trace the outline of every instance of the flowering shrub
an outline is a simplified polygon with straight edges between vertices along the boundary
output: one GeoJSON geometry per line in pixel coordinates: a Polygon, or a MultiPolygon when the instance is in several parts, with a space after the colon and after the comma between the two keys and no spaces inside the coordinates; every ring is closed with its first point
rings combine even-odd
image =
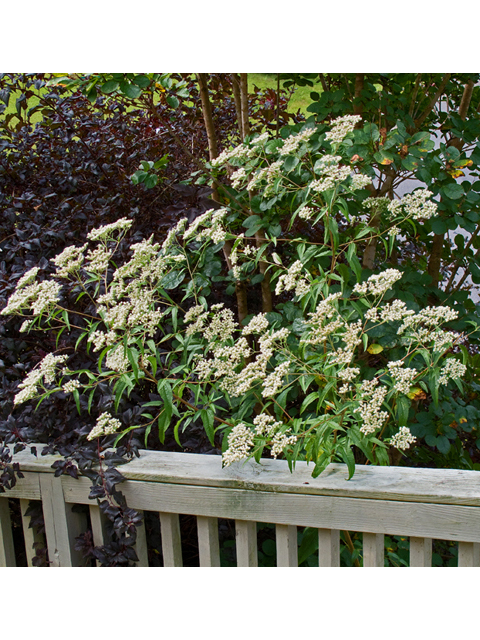
{"type": "Polygon", "coordinates": [[[117,266],[114,256],[132,223],[126,218],[91,231],[83,247],[68,247],[52,261],[56,268],[54,279],[37,282],[37,267],[24,274],[2,313],[25,316],[21,330],[81,331],[76,345],[96,354],[96,366],[89,369],[70,369],[67,355],[48,354],[21,384],[14,404],[33,399],[41,401],[57,392],[72,394],[79,410],[85,399],[89,410],[100,385],[109,384],[115,396],[115,407],[138,386],[149,386],[159,397],[142,405],[142,422],[124,429],[119,419],[104,411],[86,439],[109,438],[116,444],[130,431],[143,427],[146,440],[154,425],[162,442],[171,425],[178,443],[180,430],[200,419],[212,445],[221,433],[224,465],[252,456],[258,460],[267,449],[274,458],[284,454],[291,466],[300,458],[312,462],[315,477],[333,460],[342,460],[354,474],[356,455],[374,464],[389,464],[388,448],[407,449],[416,442],[407,425],[412,401],[423,392],[438,402],[439,385],[459,385],[467,367],[450,352],[466,337],[443,327],[459,315],[447,305],[417,309],[393,296],[403,272],[392,267],[364,279],[357,256],[358,248],[376,236],[391,252],[393,230],[436,215],[436,205],[429,192],[418,190],[398,201],[374,200],[367,188],[375,177],[369,166],[362,173],[348,159],[348,143],[359,116],[338,118],[329,130],[309,125],[278,140],[263,133],[222,154],[210,164],[218,176],[227,165],[233,167],[231,199],[190,222],[184,217],[169,233],[161,245],[150,238],[131,245],[131,259],[117,266]],[[215,285],[231,281],[268,282],[276,297],[276,307],[243,317],[240,323],[225,302],[212,303],[215,285]],[[293,236],[282,249],[282,225],[292,227],[297,217],[322,231],[323,243],[293,236]],[[90,304],[80,312],[66,307],[62,298],[65,283],[75,287],[77,301],[86,297],[90,304]],[[219,253],[230,242],[230,272],[225,275],[219,253]],[[382,224],[369,227],[367,212],[375,207],[382,224]]]}

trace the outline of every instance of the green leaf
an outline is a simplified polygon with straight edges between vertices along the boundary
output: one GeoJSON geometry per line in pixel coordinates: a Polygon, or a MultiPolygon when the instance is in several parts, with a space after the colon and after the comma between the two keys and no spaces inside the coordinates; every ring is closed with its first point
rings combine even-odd
{"type": "Polygon", "coordinates": [[[113,80],[109,80],[101,86],[101,89],[103,93],[108,94],[112,93],[118,89],[119,88],[119,84],[117,81],[113,80]]]}
{"type": "Polygon", "coordinates": [[[158,181],[158,176],[156,175],[151,174],[146,177],[146,178],[144,182],[145,187],[148,189],[154,188],[157,185],[158,181]]]}
{"type": "Polygon", "coordinates": [[[127,97],[131,99],[137,99],[141,95],[142,91],[138,86],[130,84],[128,81],[122,81],[120,84],[120,89],[123,94],[127,97]]]}
{"type": "Polygon", "coordinates": [[[180,103],[179,102],[178,98],[175,96],[168,96],[166,99],[166,101],[171,108],[176,109],[177,109],[180,103]]]}
{"type": "Polygon", "coordinates": [[[399,426],[406,426],[408,419],[409,411],[411,404],[410,399],[402,395],[397,398],[397,419],[399,426]]]}
{"type": "Polygon", "coordinates": [[[318,550],[319,542],[318,529],[316,528],[306,527],[304,531],[301,543],[298,552],[298,564],[299,566],[305,562],[308,558],[318,550]]]}
{"type": "Polygon", "coordinates": [[[201,417],[206,434],[209,440],[211,445],[214,446],[214,411],[211,408],[207,409],[201,409],[201,417]]]}
{"type": "Polygon", "coordinates": [[[348,480],[352,478],[355,472],[355,461],[353,452],[350,447],[345,445],[340,448],[339,449],[340,456],[343,461],[347,466],[349,475],[348,480]]]}
{"type": "Polygon", "coordinates": [[[175,289],[184,279],[184,270],[179,271],[172,271],[166,274],[162,279],[160,285],[163,289],[170,290],[175,289]]]}
{"type": "Polygon", "coordinates": [[[463,188],[460,184],[455,183],[449,184],[444,186],[440,191],[442,195],[446,197],[454,200],[462,198],[464,196],[464,192],[463,188]]]}

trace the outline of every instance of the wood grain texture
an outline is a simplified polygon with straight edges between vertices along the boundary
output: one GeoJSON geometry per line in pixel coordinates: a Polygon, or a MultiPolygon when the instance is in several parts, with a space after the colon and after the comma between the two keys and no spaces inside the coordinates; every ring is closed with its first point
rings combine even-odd
{"type": "MultiPolygon", "coordinates": [[[[271,492],[196,486],[186,487],[182,485],[127,481],[121,484],[128,505],[135,509],[158,511],[281,524],[386,534],[471,542],[480,542],[480,509],[476,507],[418,503],[325,496],[277,493],[273,499],[271,492]]],[[[89,480],[80,478],[76,480],[63,475],[62,480],[67,501],[88,504],[89,480]]]]}
{"type": "Polygon", "coordinates": [[[480,545],[473,543],[460,542],[458,546],[458,567],[480,567],[480,545]]]}
{"type": "Polygon", "coordinates": [[[10,511],[8,499],[7,497],[0,497],[0,567],[15,567],[16,565],[15,555],[11,525],[10,511]]]}
{"type": "Polygon", "coordinates": [[[199,516],[197,518],[197,528],[199,551],[200,567],[220,567],[220,552],[219,543],[218,522],[218,518],[210,518],[199,516]]]}
{"type": "Polygon", "coordinates": [[[45,545],[45,536],[33,530],[30,526],[31,516],[25,516],[25,512],[28,510],[30,500],[26,499],[20,499],[20,506],[24,539],[27,559],[27,564],[29,567],[34,566],[32,560],[35,556],[34,544],[38,543],[45,545]]]}
{"type": "Polygon", "coordinates": [[[160,519],[160,525],[164,566],[167,567],[182,567],[183,565],[179,517],[177,513],[163,513],[159,513],[160,519]]]}
{"type": "Polygon", "coordinates": [[[235,520],[237,567],[258,567],[257,535],[256,522],[240,520],[235,520]]]}
{"type": "MultiPolygon", "coordinates": [[[[261,459],[261,465],[251,461],[222,468],[221,456],[169,452],[141,451],[140,456],[122,467],[122,473],[127,479],[166,483],[231,488],[252,489],[277,493],[293,493],[415,502],[480,506],[480,472],[450,469],[425,469],[401,467],[381,467],[357,465],[354,477],[348,481],[346,465],[333,463],[317,478],[310,477],[314,466],[303,462],[297,462],[295,470],[290,474],[286,460],[261,459]]],[[[61,456],[34,457],[26,450],[15,455],[14,460],[19,462],[24,470],[53,472],[50,464],[61,456]]],[[[36,445],[40,452],[43,445],[36,445]]]]}
{"type": "Polygon", "coordinates": [[[410,556],[409,561],[410,567],[432,567],[432,538],[426,538],[410,537],[410,556]]]}
{"type": "Polygon", "coordinates": [[[135,563],[135,566],[140,567],[149,567],[148,558],[148,551],[146,533],[145,523],[143,519],[142,525],[137,527],[137,536],[134,548],[136,552],[139,561],[135,563]]]}
{"type": "Polygon", "coordinates": [[[276,524],[276,541],[277,563],[277,567],[298,567],[298,554],[297,531],[297,527],[294,525],[286,525],[276,524]]]}
{"type": "Polygon", "coordinates": [[[72,510],[73,505],[65,503],[61,478],[56,478],[51,474],[41,474],[40,483],[46,535],[50,566],[61,567],[84,566],[84,561],[81,552],[75,550],[75,537],[86,531],[86,520],[83,515],[72,510]]]}
{"type": "MultiPolygon", "coordinates": [[[[108,519],[106,517],[102,512],[100,508],[97,504],[89,504],[89,509],[93,540],[94,545],[100,547],[104,545],[108,542],[108,537],[106,529],[108,519]]],[[[96,559],[96,566],[100,568],[101,563],[96,559]]]]}
{"type": "Polygon", "coordinates": [[[41,500],[40,483],[39,479],[40,473],[26,472],[24,478],[18,479],[16,484],[13,488],[8,490],[8,497],[32,500],[41,500]]]}
{"type": "Polygon", "coordinates": [[[339,530],[332,529],[318,528],[319,544],[319,567],[340,567],[340,543],[339,530]]]}
{"type": "Polygon", "coordinates": [[[366,532],[363,535],[363,567],[384,567],[384,535],[366,532]]]}

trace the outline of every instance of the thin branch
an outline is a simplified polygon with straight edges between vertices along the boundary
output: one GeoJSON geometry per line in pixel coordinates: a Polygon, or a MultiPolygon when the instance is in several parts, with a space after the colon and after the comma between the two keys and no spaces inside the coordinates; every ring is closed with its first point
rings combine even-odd
{"type": "Polygon", "coordinates": [[[449,73],[445,75],[437,91],[434,96],[430,100],[427,107],[421,115],[415,121],[415,128],[419,129],[423,123],[427,118],[433,109],[438,100],[443,93],[450,79],[452,74],[449,73]]]}

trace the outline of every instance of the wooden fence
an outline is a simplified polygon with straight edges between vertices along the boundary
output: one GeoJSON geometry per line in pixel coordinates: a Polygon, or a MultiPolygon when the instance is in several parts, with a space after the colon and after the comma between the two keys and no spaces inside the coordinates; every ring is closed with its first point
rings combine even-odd
{"type": "MultiPolygon", "coordinates": [[[[234,520],[237,566],[258,566],[257,522],[274,524],[276,529],[276,550],[277,566],[298,566],[297,526],[318,528],[319,566],[340,566],[340,531],[363,532],[363,566],[384,566],[384,534],[410,537],[410,566],[432,566],[432,539],[458,542],[458,566],[480,566],[480,473],[474,471],[358,466],[354,478],[347,482],[346,466],[332,463],[321,476],[315,479],[311,477],[312,464],[298,463],[292,475],[285,460],[262,460],[261,464],[250,462],[222,469],[220,456],[143,451],[140,456],[120,468],[127,481],[118,486],[131,508],[159,513],[163,566],[182,566],[182,545],[178,514],[196,515],[200,566],[220,566],[218,518],[234,520]]],[[[54,477],[51,465],[59,456],[41,456],[42,445],[36,445],[39,455],[36,459],[27,449],[15,456],[25,476],[13,489],[0,495],[0,566],[15,566],[15,554],[8,498],[19,499],[25,544],[29,565],[34,536],[25,512],[30,500],[40,500],[42,504],[50,566],[78,566],[84,563],[80,553],[74,550],[74,540],[86,527],[85,514],[73,509],[74,505],[87,505],[95,545],[104,545],[106,532],[104,517],[96,503],[88,498],[91,482],[88,478],[54,477]]],[[[138,527],[136,549],[140,566],[149,566],[145,526],[138,527]]]]}

